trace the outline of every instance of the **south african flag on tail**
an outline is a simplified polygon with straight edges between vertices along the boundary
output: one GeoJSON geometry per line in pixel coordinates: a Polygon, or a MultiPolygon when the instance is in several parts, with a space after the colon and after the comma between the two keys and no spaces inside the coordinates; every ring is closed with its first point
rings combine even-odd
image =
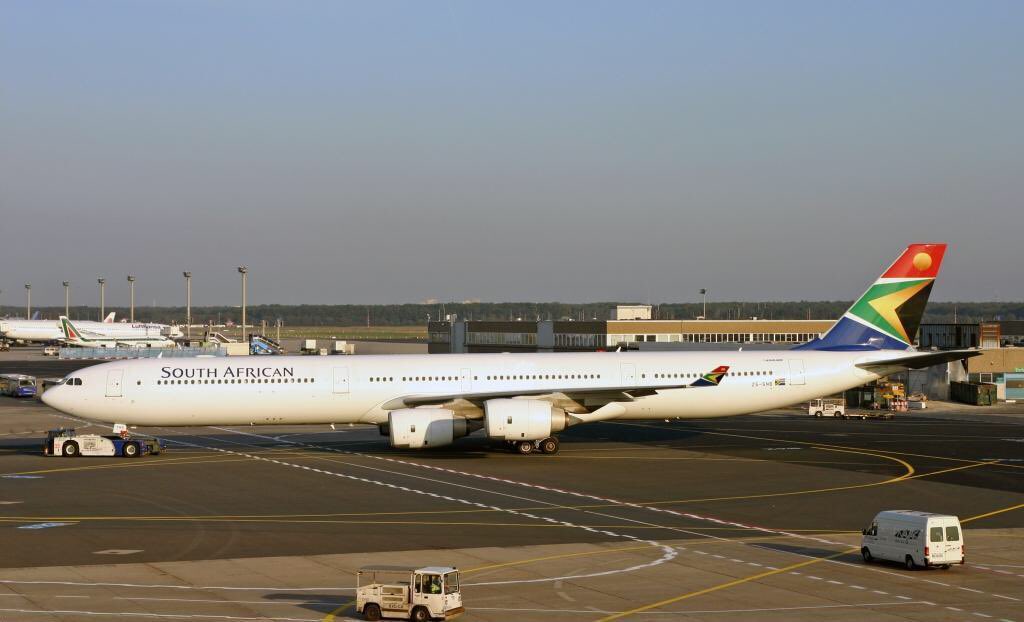
{"type": "Polygon", "coordinates": [[[947,245],[939,243],[911,244],[900,256],[824,336],[799,346],[794,349],[839,350],[911,349],[929,296],[940,267],[947,245]]]}

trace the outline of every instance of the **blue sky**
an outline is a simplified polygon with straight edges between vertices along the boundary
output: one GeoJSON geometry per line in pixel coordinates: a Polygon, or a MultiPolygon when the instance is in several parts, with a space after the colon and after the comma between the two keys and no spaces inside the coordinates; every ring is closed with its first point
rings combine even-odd
{"type": "Polygon", "coordinates": [[[20,304],[28,280],[40,305],[62,303],[61,279],[72,279],[79,303],[96,303],[96,276],[109,278],[108,301],[127,296],[124,274],[135,272],[140,302],[181,303],[181,270],[194,271],[195,304],[231,303],[238,299],[236,265],[249,264],[251,302],[363,303],[476,298],[487,300],[695,300],[700,286],[732,300],[854,298],[909,241],[949,241],[953,246],[933,296],[945,300],[1023,299],[1024,148],[1024,4],[1017,2],[643,2],[372,2],[8,2],[0,20],[0,205],[6,227],[0,250],[0,304],[20,304]]]}

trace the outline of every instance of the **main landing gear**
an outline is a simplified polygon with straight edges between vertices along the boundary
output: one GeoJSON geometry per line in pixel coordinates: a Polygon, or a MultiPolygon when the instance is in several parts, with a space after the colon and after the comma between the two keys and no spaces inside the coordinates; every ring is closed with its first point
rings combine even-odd
{"type": "Polygon", "coordinates": [[[552,436],[538,441],[510,441],[509,445],[513,450],[522,455],[527,455],[536,452],[547,454],[556,454],[559,449],[559,442],[557,438],[552,436]]]}

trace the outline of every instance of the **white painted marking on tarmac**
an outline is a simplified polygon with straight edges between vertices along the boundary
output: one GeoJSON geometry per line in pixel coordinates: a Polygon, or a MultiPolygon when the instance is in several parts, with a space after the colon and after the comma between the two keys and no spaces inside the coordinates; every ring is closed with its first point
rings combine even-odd
{"type": "MultiPolygon", "coordinates": [[[[631,502],[625,502],[614,499],[546,486],[458,470],[413,462],[412,461],[367,454],[318,445],[302,443],[294,443],[294,445],[324,450],[342,454],[350,455],[442,472],[522,486],[545,491],[549,491],[581,498],[586,498],[618,505],[625,507],[642,508],[649,510],[702,521],[706,521],[725,526],[732,526],[746,530],[753,530],[834,545],[845,546],[843,543],[807,535],[756,526],[733,521],[722,520],[717,518],[672,510],[665,508],[650,506],[646,506],[631,502]]],[[[272,438],[261,435],[224,428],[214,428],[222,431],[266,439],[272,438]]],[[[327,472],[326,473],[369,483],[375,483],[371,480],[327,472]]],[[[249,456],[255,459],[284,464],[288,464],[280,461],[254,456],[249,456]]],[[[666,552],[666,556],[670,554],[674,556],[676,552],[670,547],[661,545],[666,552]]],[[[623,535],[623,537],[637,541],[652,542],[643,540],[627,535],[623,535]]],[[[707,534],[698,534],[703,536],[723,540],[727,539],[707,534]]],[[[209,448],[228,453],[236,453],[214,447],[209,448]]],[[[659,526],[639,521],[631,521],[654,526],[659,526]]],[[[827,560],[846,565],[850,564],[833,560],[827,560]]],[[[504,494],[494,491],[485,491],[494,494],[504,494]]],[[[473,504],[464,500],[458,499],[459,502],[473,504]]],[[[602,532],[607,534],[620,535],[613,532],[602,532]]],[[[398,475],[410,476],[404,473],[397,473],[398,475]]],[[[541,579],[535,581],[547,581],[551,579],[541,579]]],[[[594,530],[584,527],[580,527],[589,531],[594,530]]],[[[506,511],[501,508],[495,508],[501,511],[506,511]]],[[[678,531],[686,531],[682,529],[674,529],[678,531]]],[[[715,556],[725,560],[723,556],[715,556]]],[[[232,443],[239,445],[244,445],[240,443],[232,443]]],[[[882,572],[886,574],[895,574],[882,572]]]]}
{"type": "Polygon", "coordinates": [[[209,590],[242,591],[316,591],[349,592],[355,591],[355,588],[326,587],[253,587],[231,586],[203,586],[164,584],[143,584],[108,582],[59,581],[55,580],[14,580],[0,579],[0,584],[17,585],[57,585],[95,587],[119,587],[145,589],[209,590]]]}
{"type": "Polygon", "coordinates": [[[946,587],[950,587],[949,584],[929,579],[922,579],[922,581],[928,582],[934,584],[946,587]]]}
{"type": "Polygon", "coordinates": [[[41,479],[44,477],[41,475],[26,475],[10,474],[12,475],[7,475],[1,476],[5,479],[18,479],[22,480],[41,479]]]}
{"type": "Polygon", "coordinates": [[[58,615],[99,616],[108,617],[150,618],[167,619],[196,619],[229,620],[244,622],[270,621],[275,622],[319,622],[320,618],[302,618],[268,617],[264,616],[256,617],[246,617],[222,615],[187,614],[164,614],[133,611],[134,612],[111,612],[80,610],[46,610],[14,609],[2,608],[0,612],[51,616],[58,615]]]}
{"type": "Polygon", "coordinates": [[[129,555],[142,552],[145,550],[139,549],[108,549],[106,550],[94,551],[93,554],[102,555],[129,555]]]}
{"type": "Polygon", "coordinates": [[[3,500],[5,501],[0,501],[0,505],[11,505],[23,503],[23,501],[19,501],[3,500]]]}
{"type": "MultiPolygon", "coordinates": [[[[572,576],[499,581],[462,584],[467,586],[500,585],[548,582],[558,579],[573,579],[599,577],[631,572],[656,566],[672,560],[678,555],[677,551],[669,546],[627,534],[605,531],[600,532],[613,537],[619,537],[641,543],[649,544],[662,550],[662,556],[657,559],[630,567],[572,576]]],[[[258,461],[267,462],[284,466],[301,469],[302,465],[239,451],[210,446],[208,448],[221,453],[245,457],[258,461]]],[[[378,480],[351,475],[335,471],[324,470],[323,474],[390,488],[397,488],[394,484],[378,480]]],[[[507,496],[534,503],[545,503],[535,499],[520,497],[483,489],[473,489],[486,493],[507,496]]],[[[514,515],[538,518],[534,515],[509,508],[499,508],[500,511],[514,515]]],[[[460,498],[448,497],[452,501],[484,508],[483,504],[460,498]]],[[[409,487],[409,492],[427,496],[438,497],[436,493],[409,487]]],[[[564,526],[594,531],[594,529],[565,521],[557,521],[564,526]]],[[[408,474],[378,469],[387,473],[404,477],[412,477],[408,474]]],[[[214,429],[231,432],[232,430],[210,426],[214,429]]],[[[260,435],[238,432],[242,434],[264,438],[260,435]]],[[[205,440],[219,440],[196,436],[205,440]]],[[[245,446],[241,442],[232,444],[245,446]]],[[[447,485],[447,482],[434,482],[447,485]]],[[[394,459],[393,462],[403,462],[394,459]]],[[[558,507],[555,503],[550,506],[558,507]]]]}
{"type": "Polygon", "coordinates": [[[43,523],[39,523],[19,526],[18,529],[33,530],[38,530],[73,525],[77,523],[71,522],[45,522],[43,523]]]}
{"type": "Polygon", "coordinates": [[[1019,603],[1020,599],[1018,598],[992,593],[994,594],[990,594],[995,597],[1013,601],[1018,601],[1019,603]]]}
{"type": "Polygon", "coordinates": [[[971,612],[976,616],[986,618],[991,618],[992,616],[983,613],[977,612],[971,612]]]}
{"type": "Polygon", "coordinates": [[[148,597],[129,597],[113,597],[113,600],[144,601],[167,602],[204,603],[233,604],[286,605],[284,606],[306,605],[326,605],[337,606],[340,604],[336,601],[281,600],[280,599],[255,601],[251,600],[200,599],[186,599],[170,598],[148,597]]]}
{"type": "Polygon", "coordinates": [[[945,608],[952,611],[958,611],[956,612],[964,611],[961,609],[956,607],[950,606],[946,606],[945,608]]]}
{"type": "MultiPolygon", "coordinates": [[[[552,487],[550,487],[470,472],[424,464],[411,461],[344,450],[326,446],[295,442],[294,445],[312,448],[426,469],[532,488],[629,507],[644,508],[651,511],[665,513],[677,516],[729,526],[733,526],[744,530],[753,530],[834,545],[845,546],[843,543],[805,535],[751,525],[657,507],[649,506],[552,487]]],[[[268,436],[213,426],[209,426],[213,429],[268,440],[278,440],[268,436]]],[[[705,537],[721,540],[727,539],[707,534],[698,534],[705,537]]],[[[670,528],[679,531],[694,533],[682,529],[670,528]]]]}
{"type": "Polygon", "coordinates": [[[958,589],[975,593],[984,594],[984,592],[980,590],[975,589],[966,587],[958,586],[958,589]]]}

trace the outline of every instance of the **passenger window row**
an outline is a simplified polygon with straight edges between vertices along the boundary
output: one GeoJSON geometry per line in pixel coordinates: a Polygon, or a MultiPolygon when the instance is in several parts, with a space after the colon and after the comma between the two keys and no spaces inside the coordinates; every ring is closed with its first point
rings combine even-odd
{"type": "Polygon", "coordinates": [[[157,380],[157,385],[178,385],[185,384],[189,385],[200,384],[268,384],[313,383],[315,378],[241,378],[239,379],[185,379],[157,380]]]}
{"type": "MultiPolygon", "coordinates": [[[[653,374],[654,379],[695,378],[699,378],[702,374],[696,373],[657,373],[653,374]]],[[[744,371],[742,372],[727,372],[722,375],[724,376],[769,376],[772,374],[767,371],[744,371]]],[[[641,377],[646,379],[646,374],[642,374],[641,377]]]]}
{"type": "Polygon", "coordinates": [[[536,374],[532,375],[501,375],[487,376],[487,380],[568,380],[591,379],[601,379],[601,374],[536,374]]]}
{"type": "MultiPolygon", "coordinates": [[[[487,375],[486,380],[566,380],[599,379],[603,376],[599,374],[534,374],[530,375],[487,375]]],[[[433,382],[456,381],[460,380],[460,376],[402,376],[399,381],[406,382],[433,382]]],[[[375,383],[395,382],[395,377],[370,377],[368,382],[375,383]]],[[[479,376],[474,375],[472,380],[479,380],[479,376]]]]}

